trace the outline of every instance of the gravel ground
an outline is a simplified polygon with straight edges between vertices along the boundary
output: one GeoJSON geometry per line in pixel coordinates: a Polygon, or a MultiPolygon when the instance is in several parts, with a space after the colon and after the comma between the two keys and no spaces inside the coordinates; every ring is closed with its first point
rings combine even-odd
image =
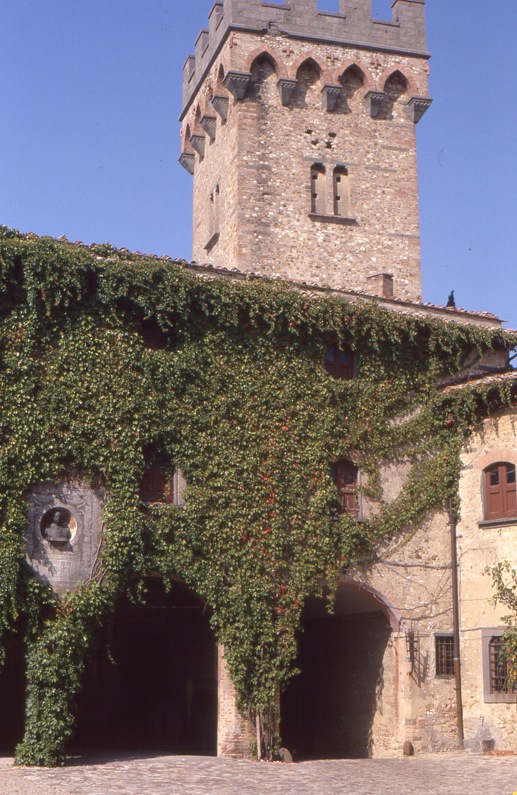
{"type": "Polygon", "coordinates": [[[160,795],[499,795],[517,795],[517,756],[480,756],[458,753],[394,759],[320,761],[287,765],[246,762],[212,758],[149,755],[145,756],[77,757],[71,759],[68,767],[57,769],[27,768],[13,767],[12,759],[0,758],[0,795],[160,795]]]}

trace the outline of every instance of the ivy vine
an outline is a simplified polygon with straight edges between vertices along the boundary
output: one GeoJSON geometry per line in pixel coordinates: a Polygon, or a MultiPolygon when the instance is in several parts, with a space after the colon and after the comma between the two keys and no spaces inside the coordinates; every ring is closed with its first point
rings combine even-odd
{"type": "Polygon", "coordinates": [[[0,229],[0,636],[13,629],[22,616],[26,629],[28,685],[25,738],[17,750],[20,764],[63,765],[67,741],[73,733],[75,699],[94,636],[121,596],[152,572],[181,579],[211,607],[213,629],[222,644],[243,710],[250,708],[260,716],[270,753],[275,745],[274,714],[278,691],[293,676],[297,634],[306,597],[321,593],[323,581],[332,588],[344,568],[374,555],[379,540],[404,534],[457,490],[460,449],[466,435],[489,411],[512,402],[512,392],[468,389],[445,393],[436,390],[436,382],[460,371],[471,352],[516,346],[517,339],[501,331],[384,310],[372,300],[347,301],[331,295],[312,296],[268,280],[202,278],[183,262],[145,257],[107,246],[84,247],[0,229]],[[98,575],[61,600],[35,578],[24,561],[27,497],[36,485],[76,477],[106,489],[105,530],[98,575]],[[149,445],[159,445],[185,476],[188,485],[184,510],[168,504],[148,510],[140,501],[139,486],[149,445]],[[368,476],[365,489],[378,508],[369,522],[336,515],[337,492],[330,473],[331,462],[351,457],[368,476]],[[391,505],[383,502],[377,475],[380,463],[402,459],[412,467],[401,495],[391,505]],[[331,378],[322,366],[326,350],[335,343],[357,353],[358,375],[348,382],[331,378]]]}

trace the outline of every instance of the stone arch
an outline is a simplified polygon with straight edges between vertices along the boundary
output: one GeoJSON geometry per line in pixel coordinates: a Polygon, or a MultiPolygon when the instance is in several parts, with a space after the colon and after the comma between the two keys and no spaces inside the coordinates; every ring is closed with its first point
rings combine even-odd
{"type": "Polygon", "coordinates": [[[323,84],[332,84],[332,73],[326,68],[322,66],[317,55],[311,52],[308,52],[301,56],[291,65],[289,78],[293,79],[297,79],[298,73],[301,67],[308,63],[313,64],[319,71],[321,80],[323,84]]]}
{"type": "Polygon", "coordinates": [[[362,104],[366,90],[371,90],[374,84],[372,79],[358,63],[351,61],[341,72],[335,84],[340,85],[341,89],[335,108],[334,112],[347,114],[362,107],[362,104]]]}
{"type": "Polygon", "coordinates": [[[203,113],[201,103],[198,103],[195,108],[194,113],[194,132],[203,132],[200,129],[200,123],[203,113]]]}
{"type": "Polygon", "coordinates": [[[190,123],[187,123],[183,129],[183,144],[182,151],[187,151],[192,152],[192,147],[190,143],[190,139],[192,135],[192,128],[190,123]]]}
{"type": "Polygon", "coordinates": [[[270,106],[278,103],[278,92],[277,88],[278,76],[278,65],[273,56],[266,50],[262,49],[250,63],[249,70],[251,77],[246,93],[247,98],[265,105],[270,106]]]}
{"type": "Polygon", "coordinates": [[[210,617],[205,603],[179,579],[171,579],[167,584],[158,573],[152,573],[145,581],[146,593],[143,601],[122,597],[118,600],[111,625],[99,630],[93,661],[86,674],[83,688],[78,697],[76,730],[70,749],[79,751],[89,747],[103,749],[136,748],[142,751],[159,748],[165,753],[215,754],[217,745],[217,643],[210,626],[210,617]]]}
{"type": "Polygon", "coordinates": [[[324,73],[318,61],[312,57],[303,58],[296,71],[295,76],[297,82],[293,97],[292,106],[298,108],[304,108],[321,104],[321,89],[324,84],[324,73]]]}
{"type": "Polygon", "coordinates": [[[216,73],[217,77],[216,78],[216,92],[220,94],[223,90],[226,94],[226,89],[224,85],[224,79],[227,71],[223,63],[220,62],[217,68],[216,73]]]}
{"type": "Polygon", "coordinates": [[[328,614],[326,598],[314,598],[307,600],[302,617],[303,632],[299,636],[296,666],[301,672],[288,686],[281,700],[281,742],[300,759],[369,757],[386,749],[398,731],[397,714],[400,685],[400,646],[404,641],[396,636],[402,626],[402,619],[384,597],[371,587],[343,575],[338,585],[333,615],[328,614]]]}
{"type": "Polygon", "coordinates": [[[384,93],[377,118],[379,120],[391,120],[401,114],[400,101],[405,98],[407,100],[411,94],[411,89],[410,82],[405,73],[396,66],[385,72],[380,81],[380,90],[384,93]]]}
{"type": "Polygon", "coordinates": [[[379,79],[378,86],[379,86],[379,90],[384,91],[388,81],[396,75],[399,76],[405,80],[407,87],[405,93],[415,96],[419,96],[419,89],[412,75],[404,70],[401,65],[396,64],[384,71],[379,79]]]}
{"type": "Polygon", "coordinates": [[[335,73],[334,84],[339,84],[344,76],[348,71],[350,69],[354,67],[362,73],[363,79],[363,83],[365,90],[375,90],[376,86],[375,82],[368,68],[361,61],[350,59],[340,66],[340,68],[335,73]]]}
{"type": "Polygon", "coordinates": [[[379,605],[379,609],[383,612],[389,622],[392,629],[396,632],[406,631],[406,625],[400,613],[383,594],[372,586],[362,582],[344,576],[340,578],[340,584],[347,585],[360,591],[363,591],[371,596],[374,601],[379,605]]]}
{"type": "Polygon", "coordinates": [[[287,70],[282,59],[272,47],[260,47],[262,48],[257,48],[251,52],[245,62],[243,71],[247,72],[251,72],[256,61],[262,58],[268,58],[274,65],[278,79],[287,79],[287,70]]]}

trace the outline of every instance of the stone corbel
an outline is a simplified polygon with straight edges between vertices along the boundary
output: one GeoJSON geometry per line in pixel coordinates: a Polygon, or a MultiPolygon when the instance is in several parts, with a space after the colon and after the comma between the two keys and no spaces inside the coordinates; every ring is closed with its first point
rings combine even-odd
{"type": "Polygon", "coordinates": [[[195,160],[195,154],[187,152],[183,152],[179,159],[179,163],[192,175],[194,174],[195,160]]]}
{"type": "Polygon", "coordinates": [[[215,140],[216,132],[216,116],[210,116],[205,114],[201,117],[200,122],[201,127],[203,128],[208,135],[211,141],[215,140]]]}
{"type": "Polygon", "coordinates": [[[214,95],[210,101],[215,110],[224,122],[227,120],[228,114],[229,100],[227,96],[221,95],[214,95]]]}
{"type": "Polygon", "coordinates": [[[251,78],[251,73],[247,72],[237,71],[232,70],[227,73],[224,79],[223,84],[232,94],[236,100],[242,100],[244,97],[251,78]]]}
{"type": "Polygon", "coordinates": [[[206,135],[196,133],[191,136],[189,141],[191,145],[199,155],[202,159],[205,154],[205,149],[206,135]]]}
{"type": "Polygon", "coordinates": [[[382,104],[386,96],[385,92],[377,91],[368,91],[365,95],[365,102],[367,110],[368,115],[373,118],[377,118],[379,114],[382,104]]]}
{"type": "Polygon", "coordinates": [[[424,97],[414,96],[408,101],[408,107],[411,120],[416,124],[417,124],[432,104],[432,99],[424,97]]]}
{"type": "Polygon", "coordinates": [[[334,111],[342,88],[340,85],[332,85],[328,84],[323,86],[322,91],[322,95],[323,109],[330,112],[334,111]]]}
{"type": "Polygon", "coordinates": [[[283,78],[278,80],[277,85],[279,91],[281,102],[283,106],[288,106],[291,101],[297,86],[297,80],[287,79],[283,78]]]}

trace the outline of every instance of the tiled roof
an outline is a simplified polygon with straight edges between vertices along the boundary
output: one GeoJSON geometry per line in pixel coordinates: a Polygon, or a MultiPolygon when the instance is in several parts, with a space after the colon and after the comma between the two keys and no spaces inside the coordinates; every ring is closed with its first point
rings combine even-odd
{"type": "Polygon", "coordinates": [[[446,386],[441,389],[442,392],[446,393],[471,387],[483,387],[493,385],[497,385],[509,382],[509,383],[513,382],[517,383],[517,370],[513,370],[508,372],[495,374],[491,375],[475,376],[466,381],[457,384],[453,384],[446,386]]]}
{"type": "MultiPolygon", "coordinates": [[[[164,255],[145,254],[139,251],[131,252],[125,248],[117,249],[113,247],[113,255],[123,259],[125,255],[129,255],[128,262],[134,257],[140,257],[151,260],[169,262],[183,267],[203,277],[215,277],[219,276],[235,280],[262,279],[278,283],[315,296],[321,294],[333,295],[350,300],[375,300],[380,306],[405,314],[430,316],[463,324],[474,324],[496,329],[501,327],[502,320],[492,313],[473,311],[428,303],[422,303],[394,297],[389,298],[375,294],[347,289],[332,288],[315,283],[299,281],[259,272],[243,271],[237,268],[219,266],[208,263],[189,262],[164,255]]],[[[87,245],[80,241],[71,242],[63,235],[56,239],[57,242],[73,246],[94,249],[102,249],[104,245],[95,243],[87,245]]],[[[39,236],[30,232],[20,236],[34,239],[39,236]]],[[[109,259],[109,255],[99,255],[98,259],[109,259]]]]}

